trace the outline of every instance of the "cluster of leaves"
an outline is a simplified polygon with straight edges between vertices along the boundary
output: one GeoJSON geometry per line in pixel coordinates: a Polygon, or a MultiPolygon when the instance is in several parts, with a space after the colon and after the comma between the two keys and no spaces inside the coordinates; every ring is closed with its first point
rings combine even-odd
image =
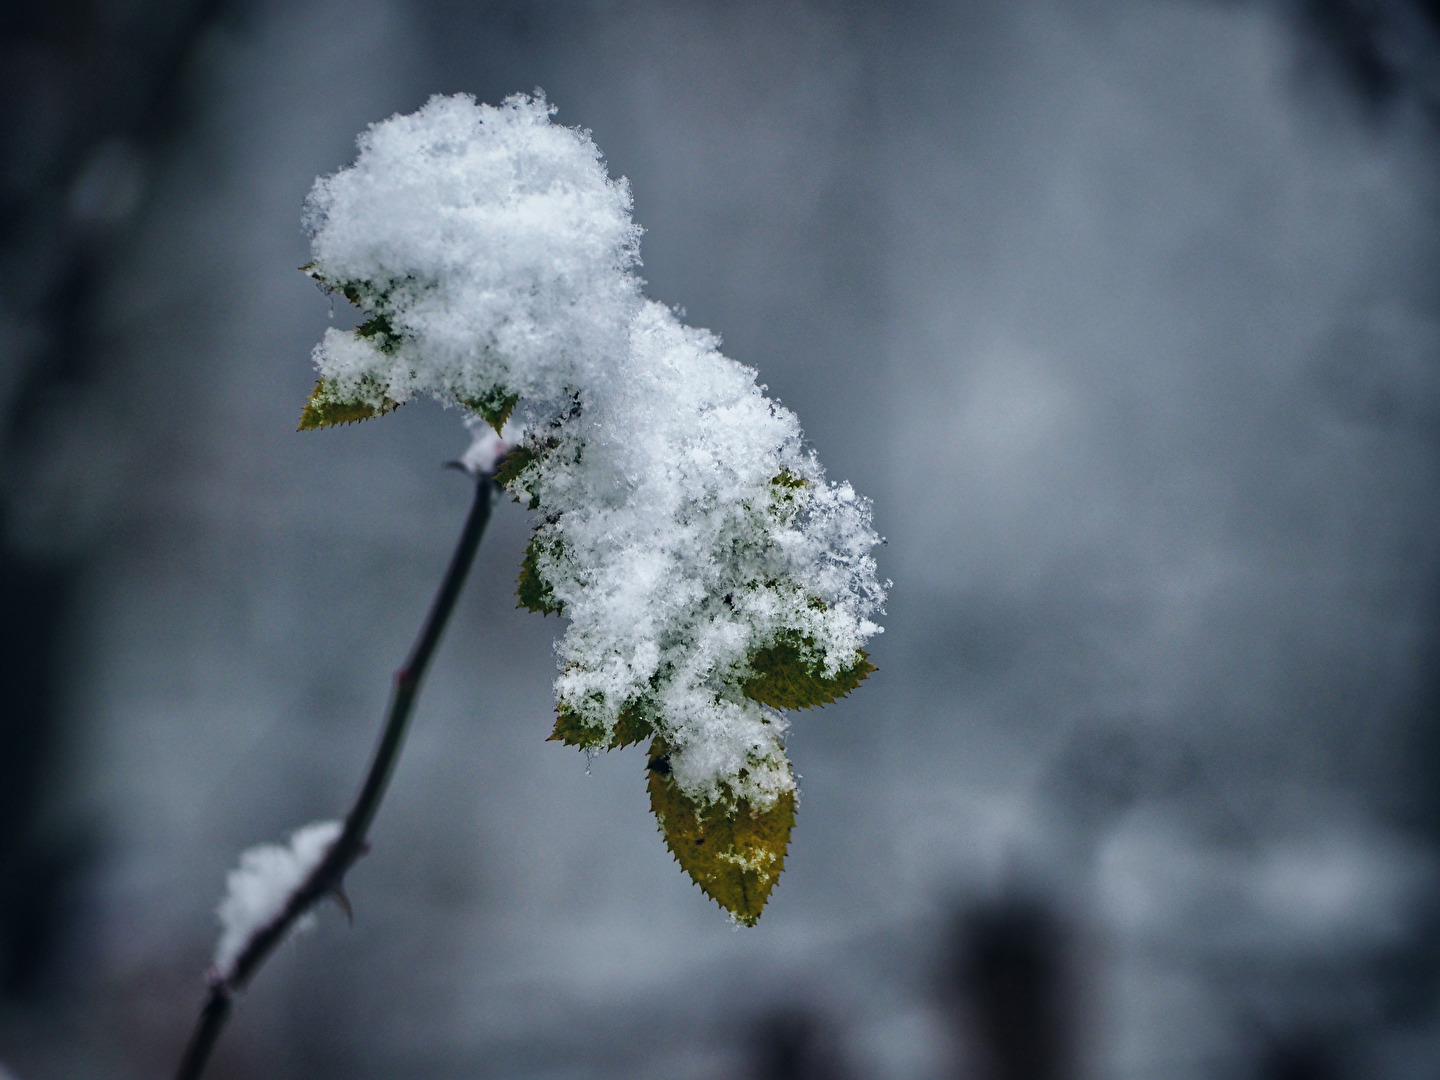
{"type": "MultiPolygon", "coordinates": [[[[719,799],[701,802],[673,781],[660,706],[652,695],[643,695],[625,705],[613,727],[592,726],[561,704],[550,739],[590,752],[607,751],[649,741],[647,772],[651,807],[670,852],[698,886],[739,922],[754,926],[781,872],[795,818],[796,792],[784,791],[769,806],[758,806],[723,785],[719,799]]],[[[826,676],[823,660],[812,639],[789,630],[750,654],[747,663],[727,680],[742,696],[777,709],[807,709],[828,704],[848,695],[875,669],[861,649],[850,666],[826,676]]],[[[542,523],[535,530],[522,562],[517,589],[519,606],[543,615],[564,613],[543,573],[536,551],[549,542],[542,523]]],[[[497,478],[504,486],[531,490],[548,445],[534,444],[514,450],[500,466],[497,478]]],[[[772,496],[783,503],[808,482],[785,471],[772,479],[772,496]]]]}
{"type": "MultiPolygon", "coordinates": [[[[592,725],[561,703],[550,739],[592,753],[648,742],[647,770],[650,804],[669,851],[699,887],[742,924],[755,924],[783,868],[795,817],[796,792],[787,790],[763,805],[722,783],[718,799],[702,800],[682,788],[672,775],[666,723],[656,694],[643,694],[625,705],[612,727],[592,725]]],[[[801,630],[782,630],[761,647],[754,648],[740,667],[717,676],[717,692],[745,698],[776,709],[795,710],[823,706],[849,694],[875,669],[861,649],[850,665],[828,675],[816,642],[801,630]]],[[[339,386],[322,378],[306,404],[300,422],[301,430],[325,428],[378,416],[398,407],[374,385],[339,386]]],[[[517,590],[519,606],[543,615],[566,613],[543,567],[556,564],[564,554],[549,521],[540,520],[521,561],[517,590]]],[[[547,460],[560,444],[558,437],[531,435],[499,461],[494,480],[535,510],[547,460]]],[[[369,318],[355,333],[370,338],[383,351],[394,349],[399,339],[384,292],[361,282],[328,282],[309,266],[306,271],[362,309],[369,318]]],[[[485,394],[458,402],[487,421],[499,434],[519,398],[498,386],[485,394]]],[[[770,482],[771,511],[786,514],[809,481],[783,471],[770,482]]],[[[823,601],[811,597],[810,606],[824,609],[823,601]]]]}
{"type": "MultiPolygon", "coordinates": [[[[318,381],[301,415],[298,430],[309,430],[356,422],[393,411],[400,404],[388,396],[373,376],[362,376],[357,385],[347,388],[323,378],[318,381]]],[[[356,336],[369,342],[382,353],[392,356],[401,343],[403,334],[396,326],[397,316],[392,289],[361,280],[331,281],[312,263],[300,268],[328,292],[338,292],[368,317],[354,332],[356,336]]],[[[499,433],[519,401],[519,396],[497,385],[477,395],[460,397],[460,403],[486,420],[499,433]]]]}

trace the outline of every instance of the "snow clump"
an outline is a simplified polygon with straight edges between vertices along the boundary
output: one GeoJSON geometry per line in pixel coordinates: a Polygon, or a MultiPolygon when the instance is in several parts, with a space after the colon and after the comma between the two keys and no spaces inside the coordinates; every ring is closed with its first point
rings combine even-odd
{"type": "Polygon", "coordinates": [[[526,398],[551,399],[602,376],[625,352],[629,323],[640,301],[640,282],[629,271],[638,264],[639,229],[632,223],[628,182],[609,180],[597,149],[586,133],[551,124],[552,108],[540,97],[512,96],[499,107],[477,105],[470,96],[435,97],[414,115],[392,117],[361,134],[356,164],[315,182],[303,218],[312,238],[312,272],[322,283],[339,290],[373,316],[359,331],[328,330],[314,354],[319,372],[340,399],[402,403],[425,391],[455,402],[481,402],[498,388],[526,398]]]}
{"type": "MultiPolygon", "coordinates": [[[[281,915],[288,900],[322,861],[343,829],[339,821],[323,821],[310,824],[294,832],[286,845],[260,844],[241,853],[239,866],[227,875],[227,891],[216,910],[222,929],[214,959],[214,966],[221,979],[227,981],[235,975],[234,966],[254,936],[281,915]]],[[[304,930],[309,923],[303,918],[295,928],[304,930]]]]}
{"type": "MultiPolygon", "coordinates": [[[[861,647],[882,629],[871,619],[885,600],[870,550],[877,544],[868,501],[826,477],[792,413],[764,395],[754,372],[721,354],[716,336],[684,325],[669,308],[643,298],[628,184],[610,179],[589,133],[555,125],[544,97],[514,96],[494,108],[459,95],[433,98],[418,112],[377,123],[361,136],[355,164],[315,183],[304,218],[313,238],[312,276],[356,302],[372,318],[355,331],[329,330],[314,354],[320,375],[310,427],[363,418],[425,393],[485,416],[515,449],[499,462],[497,479],[536,513],[537,525],[520,574],[521,604],[569,620],[558,650],[556,739],[593,749],[652,739],[653,765],[699,806],[744,803],[762,812],[796,787],[782,744],[786,723],[779,709],[822,704],[848,692],[871,670],[861,647]]],[[[491,461],[499,444],[487,433],[469,459],[491,461]]]]}

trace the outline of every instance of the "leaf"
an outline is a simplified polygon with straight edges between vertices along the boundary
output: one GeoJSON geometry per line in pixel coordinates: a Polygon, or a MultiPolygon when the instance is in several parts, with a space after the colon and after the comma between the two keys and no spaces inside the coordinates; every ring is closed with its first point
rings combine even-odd
{"type": "Polygon", "coordinates": [[[400,344],[401,340],[389,318],[384,314],[378,314],[373,316],[354,330],[356,336],[368,339],[374,339],[374,346],[384,353],[392,354],[400,344]]]}
{"type": "Polygon", "coordinates": [[[585,724],[578,715],[562,706],[557,706],[557,717],[552,733],[546,741],[557,741],[566,745],[584,748],[599,749],[602,741],[598,729],[585,724]]]}
{"type": "Polygon", "coordinates": [[[525,486],[530,490],[525,492],[519,491],[513,487],[533,464],[547,456],[560,445],[559,439],[553,436],[539,438],[533,437],[526,440],[525,444],[512,449],[500,460],[495,476],[496,482],[512,494],[517,502],[521,501],[522,495],[528,495],[529,508],[533,510],[538,508],[540,500],[536,475],[530,477],[525,486]]]}
{"type": "Polygon", "coordinates": [[[508,489],[510,483],[514,481],[538,456],[534,451],[522,445],[511,450],[501,459],[495,472],[494,479],[497,484],[508,489]]]}
{"type": "Polygon", "coordinates": [[[640,742],[654,734],[650,724],[643,716],[640,703],[633,703],[622,710],[614,728],[607,742],[602,731],[587,724],[573,712],[561,706],[557,707],[557,719],[551,735],[546,741],[557,741],[566,745],[595,750],[604,749],[609,750],[618,749],[640,742]]]}
{"type": "Polygon", "coordinates": [[[461,403],[479,414],[488,422],[498,436],[519,400],[519,395],[507,392],[502,386],[496,385],[477,398],[461,398],[461,403]]]}
{"type": "Polygon", "coordinates": [[[680,789],[670,774],[665,749],[658,738],[652,744],[648,784],[651,806],[668,847],[679,864],[709,897],[747,926],[755,925],[782,870],[795,815],[795,793],[784,792],[769,809],[757,810],[745,799],[702,806],[680,789]]]}
{"type": "Polygon", "coordinates": [[[769,481],[773,486],[796,489],[808,486],[809,482],[803,478],[795,475],[787,470],[783,470],[769,481]]]}
{"type": "Polygon", "coordinates": [[[653,727],[643,714],[641,703],[633,703],[622,710],[617,720],[616,726],[607,749],[617,749],[641,742],[654,734],[653,727]]]}
{"type": "Polygon", "coordinates": [[[799,709],[825,705],[849,694],[876,668],[868,660],[868,654],[863,650],[857,651],[855,662],[832,677],[824,677],[815,656],[814,642],[811,638],[798,639],[793,635],[783,635],[770,647],[757,650],[749,659],[752,675],[741,684],[743,695],[764,704],[783,709],[799,709]]]}
{"type": "Polygon", "coordinates": [[[554,596],[550,584],[545,581],[539,570],[537,560],[537,545],[541,542],[538,532],[532,535],[526,549],[517,583],[518,607],[523,607],[533,612],[544,615],[563,612],[563,606],[554,596]]]}
{"type": "Polygon", "coordinates": [[[365,401],[347,400],[336,398],[333,391],[322,378],[316,385],[303,410],[297,430],[301,431],[324,428],[363,420],[390,412],[399,407],[398,403],[385,396],[379,408],[365,401]]]}

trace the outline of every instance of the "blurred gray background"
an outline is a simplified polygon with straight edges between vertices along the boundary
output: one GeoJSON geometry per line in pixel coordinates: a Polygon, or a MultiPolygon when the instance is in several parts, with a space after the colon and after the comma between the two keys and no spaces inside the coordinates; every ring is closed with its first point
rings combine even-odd
{"type": "Polygon", "coordinates": [[[895,582],[870,684],[844,703],[796,717],[790,744],[804,798],[786,872],[758,928],[736,931],[670,860],[649,816],[638,750],[594,759],[548,743],[556,623],[514,609],[513,583],[527,526],[520,506],[501,505],[430,680],[369,857],[350,876],[354,928],[333,908],[261,972],[221,1044],[214,1078],[435,1078],[1342,1080],[1440,1077],[1440,157],[1440,4],[1364,0],[987,0],[968,3],[297,0],[9,0],[0,23],[0,1074],[15,1080],[168,1076],[200,1004],[224,876],[242,848],[344,809],[368,758],[389,685],[430,598],[469,501],[464,480],[439,466],[466,445],[458,415],[422,402],[374,424],[295,434],[331,302],[294,269],[308,259],[298,209],[314,177],[347,164],[364,124],[462,89],[488,102],[538,85],[632,183],[650,293],[712,330],[795,411],[828,469],[874,499],[882,574],[895,582]]]}

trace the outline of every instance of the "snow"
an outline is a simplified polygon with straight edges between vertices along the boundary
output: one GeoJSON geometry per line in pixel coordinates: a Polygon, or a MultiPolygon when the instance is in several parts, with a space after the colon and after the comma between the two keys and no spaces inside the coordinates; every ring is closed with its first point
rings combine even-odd
{"type": "MultiPolygon", "coordinates": [[[[232,978],[235,964],[255,933],[270,924],[283,910],[288,899],[322,860],[342,831],[339,821],[320,821],[296,830],[286,845],[262,844],[246,850],[240,856],[239,866],[227,875],[227,892],[216,909],[222,929],[213,964],[223,980],[232,978]]],[[[303,919],[296,929],[306,928],[303,919]]]]}
{"type": "Polygon", "coordinates": [[[366,297],[384,297],[379,306],[401,339],[392,352],[377,346],[375,339],[331,328],[314,354],[321,374],[348,389],[365,388],[375,405],[385,396],[399,403],[428,390],[455,400],[479,397],[498,384],[527,397],[553,397],[592,380],[587,373],[623,354],[628,324],[639,301],[639,281],[628,271],[638,263],[639,229],[631,222],[629,184],[610,180],[589,135],[550,123],[551,108],[541,97],[513,96],[498,107],[478,105],[468,96],[435,97],[414,115],[393,117],[362,134],[356,164],[316,183],[304,211],[317,273],[334,287],[355,284],[366,297]]]}
{"type": "Polygon", "coordinates": [[[684,790],[713,802],[722,784],[762,807],[795,785],[780,745],[786,723],[779,713],[742,696],[734,684],[749,655],[787,629],[813,638],[830,675],[852,662],[863,642],[880,629],[867,618],[884,598],[875,577],[868,506],[846,485],[826,485],[820,463],[804,450],[796,416],[764,396],[750,370],[719,354],[714,336],[682,325],[666,307],[645,303],[632,325],[630,362],[586,399],[587,407],[556,435],[560,444],[517,486],[537,497],[543,553],[537,561],[571,623],[558,649],[562,673],[556,683],[558,701],[583,719],[609,730],[627,704],[650,696],[670,753],[672,776],[684,790]],[[773,485],[782,471],[807,482],[802,488],[773,485]]]}
{"type": "Polygon", "coordinates": [[[468,416],[464,422],[472,437],[471,444],[458,460],[458,464],[470,475],[480,474],[493,475],[500,459],[514,447],[494,431],[488,422],[478,416],[468,416]]]}
{"type": "MultiPolygon", "coordinates": [[[[536,457],[508,486],[537,513],[534,564],[570,623],[558,647],[557,702],[604,740],[625,711],[638,712],[663,740],[678,787],[705,803],[743,797],[762,809],[796,785],[781,743],[787,723],[782,714],[743,695],[751,657],[781,640],[804,642],[813,668],[828,678],[854,665],[865,642],[882,629],[871,619],[885,600],[870,551],[877,542],[869,504],[847,484],[828,482],[793,413],[766,397],[753,371],[724,356],[713,333],[685,326],[670,309],[642,297],[628,185],[610,179],[588,133],[554,125],[544,98],[516,96],[493,108],[463,95],[434,98],[414,115],[391,117],[361,136],[356,164],[317,183],[306,207],[317,277],[384,321],[367,333],[330,329],[315,353],[330,396],[377,406],[424,393],[461,406],[496,390],[520,396],[504,437],[536,457]]],[[[476,443],[464,461],[494,463],[499,440],[476,423],[476,443]]]]}

